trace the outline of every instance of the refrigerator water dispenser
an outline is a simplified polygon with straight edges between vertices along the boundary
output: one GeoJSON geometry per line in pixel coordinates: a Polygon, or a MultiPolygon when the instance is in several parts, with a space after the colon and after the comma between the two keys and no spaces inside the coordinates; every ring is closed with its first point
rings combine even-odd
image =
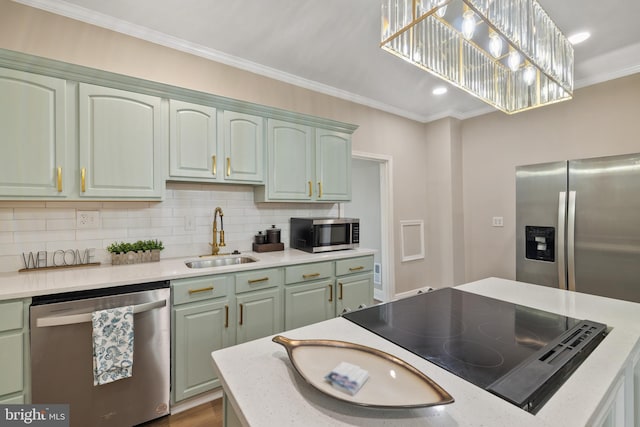
{"type": "Polygon", "coordinates": [[[527,259],[554,262],[555,260],[555,228],[553,227],[525,226],[526,242],[526,246],[525,255],[527,259]]]}

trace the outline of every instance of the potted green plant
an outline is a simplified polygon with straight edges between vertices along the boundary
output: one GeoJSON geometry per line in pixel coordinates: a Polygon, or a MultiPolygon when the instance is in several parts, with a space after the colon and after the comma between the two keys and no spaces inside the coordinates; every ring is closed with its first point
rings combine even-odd
{"type": "Polygon", "coordinates": [[[162,242],[156,239],[154,240],[139,240],[134,243],[120,242],[115,242],[107,246],[107,251],[111,253],[112,265],[132,264],[144,262],[154,262],[160,260],[160,251],[164,249],[162,242]]]}

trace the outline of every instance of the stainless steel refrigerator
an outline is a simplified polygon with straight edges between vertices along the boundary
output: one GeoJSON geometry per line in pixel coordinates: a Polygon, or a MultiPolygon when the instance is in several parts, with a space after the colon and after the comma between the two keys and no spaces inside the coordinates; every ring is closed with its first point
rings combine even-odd
{"type": "Polygon", "coordinates": [[[630,301],[640,302],[640,153],[636,154],[566,161],[516,167],[516,280],[630,301]]]}

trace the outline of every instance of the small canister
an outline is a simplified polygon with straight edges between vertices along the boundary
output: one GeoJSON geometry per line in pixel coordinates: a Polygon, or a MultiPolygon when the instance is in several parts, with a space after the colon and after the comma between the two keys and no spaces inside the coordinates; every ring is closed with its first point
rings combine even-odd
{"type": "Polygon", "coordinates": [[[266,243],[267,239],[267,236],[262,233],[262,231],[259,231],[257,235],[254,236],[254,240],[255,244],[262,244],[266,243]]]}
{"type": "Polygon", "coordinates": [[[266,230],[267,240],[268,243],[280,243],[281,234],[281,230],[274,225],[272,225],[272,228],[266,230]]]}

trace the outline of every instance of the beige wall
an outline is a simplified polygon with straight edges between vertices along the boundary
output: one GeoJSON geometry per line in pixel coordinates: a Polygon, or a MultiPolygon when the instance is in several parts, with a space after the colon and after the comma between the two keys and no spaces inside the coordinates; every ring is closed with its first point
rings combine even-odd
{"type": "Polygon", "coordinates": [[[0,48],[12,50],[197,90],[359,125],[353,137],[353,151],[392,155],[394,164],[393,187],[395,216],[395,276],[396,292],[402,292],[426,284],[423,279],[424,261],[400,262],[399,237],[399,221],[405,219],[425,219],[427,191],[424,163],[426,156],[424,125],[416,122],[356,104],[243,71],[188,54],[5,0],[0,0],[0,48]]]}
{"type": "Polygon", "coordinates": [[[360,125],[353,138],[353,150],[357,151],[391,155],[394,163],[393,189],[395,268],[396,291],[400,293],[417,287],[450,285],[490,276],[515,278],[515,210],[514,169],[516,165],[556,160],[633,152],[640,152],[640,74],[576,91],[575,100],[511,116],[498,112],[463,121],[447,119],[425,125],[373,109],[236,69],[201,58],[4,0],[0,0],[0,47],[262,104],[360,125]],[[399,221],[421,219],[425,221],[426,260],[401,263],[399,221]],[[490,227],[492,216],[503,216],[505,226],[501,228],[490,227]]]}
{"type": "Polygon", "coordinates": [[[571,159],[640,152],[640,73],[627,77],[574,91],[574,100],[510,116],[494,113],[466,120],[462,127],[462,140],[465,251],[467,281],[493,276],[514,279],[515,275],[515,167],[519,165],[571,159]],[[491,227],[492,216],[504,216],[504,228],[491,227]]]}

